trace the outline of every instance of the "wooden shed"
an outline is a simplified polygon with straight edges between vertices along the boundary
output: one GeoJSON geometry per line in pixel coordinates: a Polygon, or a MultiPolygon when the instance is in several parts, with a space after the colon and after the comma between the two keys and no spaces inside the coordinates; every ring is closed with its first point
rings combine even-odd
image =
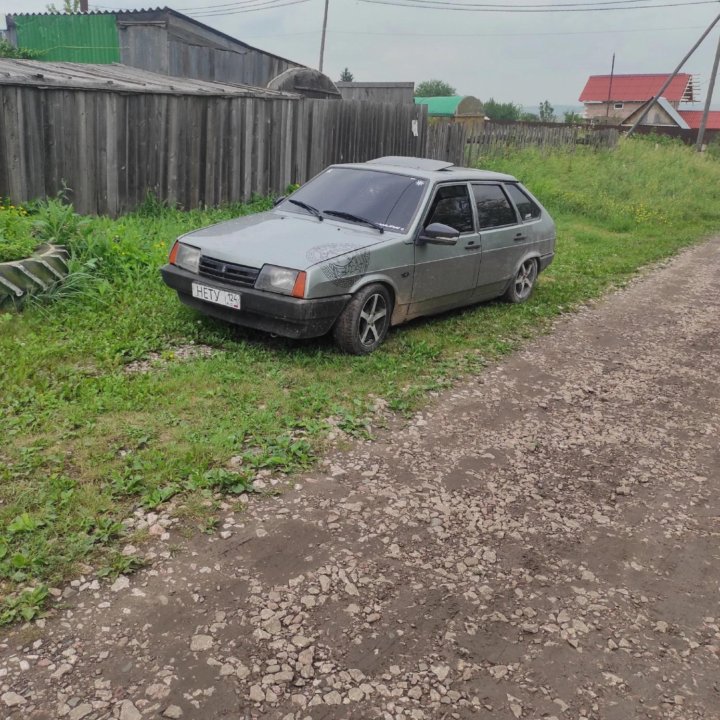
{"type": "Polygon", "coordinates": [[[414,100],[414,82],[346,82],[342,81],[335,83],[343,99],[400,104],[412,104],[414,100]]]}
{"type": "Polygon", "coordinates": [[[428,109],[428,115],[431,121],[443,121],[458,124],[472,124],[476,127],[484,122],[485,116],[483,106],[480,100],[473,96],[441,96],[439,97],[415,97],[415,103],[419,105],[426,105],[428,109]]]}

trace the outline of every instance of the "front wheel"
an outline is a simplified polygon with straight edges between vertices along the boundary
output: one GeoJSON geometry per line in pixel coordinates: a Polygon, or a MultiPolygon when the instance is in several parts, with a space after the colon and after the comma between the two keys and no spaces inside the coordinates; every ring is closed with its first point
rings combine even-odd
{"type": "Polygon", "coordinates": [[[504,299],[512,303],[521,303],[526,301],[532,294],[538,275],[538,268],[537,261],[531,258],[524,261],[520,266],[516,275],[504,295],[504,299]]]}
{"type": "Polygon", "coordinates": [[[339,348],[344,352],[357,355],[371,354],[383,341],[389,328],[392,308],[392,301],[390,293],[385,286],[378,284],[372,284],[360,289],[353,297],[343,311],[336,322],[333,331],[334,340],[339,348]]]}

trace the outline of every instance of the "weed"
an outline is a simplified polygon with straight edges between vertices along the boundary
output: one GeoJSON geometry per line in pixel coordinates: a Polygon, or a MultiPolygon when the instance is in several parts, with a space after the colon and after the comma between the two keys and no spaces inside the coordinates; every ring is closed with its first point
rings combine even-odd
{"type": "Polygon", "coordinates": [[[23,620],[28,622],[34,619],[40,615],[44,603],[48,595],[48,589],[44,586],[40,586],[30,590],[24,591],[15,596],[5,598],[0,605],[0,625],[7,625],[19,620],[23,620]]]}

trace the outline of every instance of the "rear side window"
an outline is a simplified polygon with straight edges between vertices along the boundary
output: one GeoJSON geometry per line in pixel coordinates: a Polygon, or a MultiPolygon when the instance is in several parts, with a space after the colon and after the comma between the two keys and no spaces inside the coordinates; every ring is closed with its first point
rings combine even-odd
{"type": "Polygon", "coordinates": [[[507,185],[506,187],[509,194],[516,206],[522,220],[528,220],[540,217],[541,211],[538,205],[532,200],[519,188],[514,185],[507,185]]]}
{"type": "Polygon", "coordinates": [[[479,229],[490,228],[516,224],[517,220],[516,214],[502,188],[498,185],[473,185],[473,191],[478,215],[479,229]]]}
{"type": "Polygon", "coordinates": [[[474,231],[471,206],[467,185],[458,185],[456,186],[443,186],[439,188],[432,202],[424,227],[434,223],[441,223],[449,226],[457,230],[461,233],[474,231]]]}

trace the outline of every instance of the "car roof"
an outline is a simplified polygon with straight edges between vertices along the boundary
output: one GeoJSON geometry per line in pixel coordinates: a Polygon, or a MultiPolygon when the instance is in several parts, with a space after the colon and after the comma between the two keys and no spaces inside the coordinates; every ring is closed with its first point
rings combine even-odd
{"type": "Polygon", "coordinates": [[[364,163],[353,163],[333,165],[333,167],[343,167],[387,172],[422,178],[435,181],[459,181],[488,180],[518,182],[516,178],[510,175],[479,169],[457,167],[450,162],[411,157],[397,156],[389,156],[368,161],[364,163]]]}

